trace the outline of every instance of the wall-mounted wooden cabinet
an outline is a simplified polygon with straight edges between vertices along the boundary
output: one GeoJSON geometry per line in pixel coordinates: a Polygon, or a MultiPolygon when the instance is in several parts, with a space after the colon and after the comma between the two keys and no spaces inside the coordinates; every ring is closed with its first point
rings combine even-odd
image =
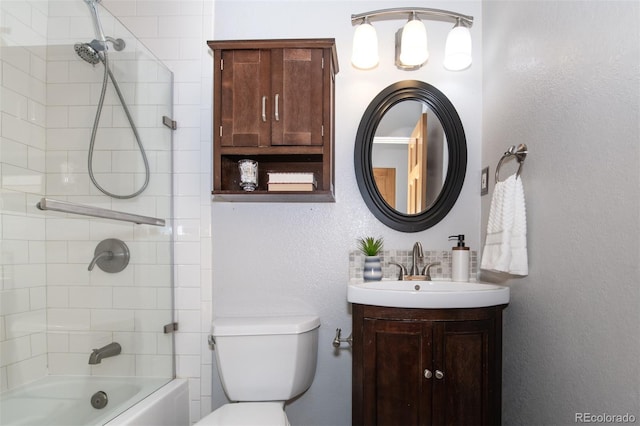
{"type": "Polygon", "coordinates": [[[334,79],[338,69],[337,56],[334,39],[297,39],[293,40],[257,40],[209,41],[208,45],[214,53],[213,120],[214,145],[213,150],[213,200],[238,201],[334,201],[334,79]],[[273,192],[267,190],[268,172],[313,172],[317,181],[317,189],[307,192],[273,192]],[[239,186],[238,161],[247,158],[259,161],[258,190],[246,193],[239,186]]]}
{"type": "Polygon", "coordinates": [[[502,311],[506,305],[471,309],[402,309],[353,304],[353,408],[352,424],[357,425],[498,425],[501,420],[501,355],[502,311]]]}

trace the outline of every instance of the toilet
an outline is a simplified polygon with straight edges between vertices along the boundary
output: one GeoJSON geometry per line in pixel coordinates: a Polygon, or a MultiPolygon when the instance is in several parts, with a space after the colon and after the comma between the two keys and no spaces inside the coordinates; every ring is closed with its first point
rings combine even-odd
{"type": "Polygon", "coordinates": [[[211,333],[214,341],[218,372],[225,392],[229,400],[234,401],[217,409],[196,423],[197,426],[259,426],[290,426],[284,408],[285,402],[305,392],[310,386],[314,378],[317,363],[319,318],[314,315],[268,316],[240,317],[221,317],[214,319],[211,333]]]}

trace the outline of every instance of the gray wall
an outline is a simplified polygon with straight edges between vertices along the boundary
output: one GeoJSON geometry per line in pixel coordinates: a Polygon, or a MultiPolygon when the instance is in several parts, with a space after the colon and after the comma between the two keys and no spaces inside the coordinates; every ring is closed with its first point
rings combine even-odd
{"type": "MultiPolygon", "coordinates": [[[[351,314],[346,298],[348,276],[348,252],[356,248],[356,238],[367,235],[384,237],[388,249],[410,249],[415,241],[421,241],[426,249],[451,249],[446,236],[459,233],[466,234],[472,250],[478,248],[480,214],[479,209],[481,74],[481,18],[471,31],[477,39],[474,65],[469,70],[459,73],[448,72],[441,66],[445,39],[452,24],[437,21],[430,25],[429,39],[431,54],[428,65],[419,71],[408,72],[397,70],[393,64],[393,44],[395,32],[404,22],[396,20],[376,23],[381,49],[381,64],[373,71],[358,71],[350,66],[351,44],[354,29],[350,21],[350,14],[397,6],[397,2],[327,1],[232,1],[215,2],[214,36],[219,39],[335,37],[340,69],[336,79],[336,203],[311,204],[212,203],[213,315],[259,311],[314,310],[321,318],[318,370],[311,389],[286,409],[291,423],[299,425],[346,425],[351,423],[351,354],[347,349],[336,353],[330,345],[336,328],[341,327],[346,336],[351,332],[351,314]],[[448,217],[434,228],[414,235],[391,230],[377,221],[365,206],[355,180],[353,160],[354,141],[361,116],[372,98],[391,83],[405,79],[420,79],[436,86],[447,95],[458,109],[468,138],[470,162],[467,179],[458,202],[448,217]]],[[[429,7],[454,9],[462,13],[479,16],[480,2],[456,2],[455,8],[449,1],[435,1],[429,7]]],[[[213,378],[213,409],[225,402],[218,380],[213,378]]],[[[425,6],[423,1],[407,1],[404,5],[425,6]]]]}
{"type": "MultiPolygon", "coordinates": [[[[472,249],[480,249],[491,196],[479,197],[480,168],[491,165],[491,176],[502,152],[511,144],[526,142],[531,150],[522,175],[528,203],[530,276],[506,281],[513,293],[505,318],[504,355],[504,424],[572,424],[576,412],[622,414],[629,412],[639,417],[640,299],[638,261],[639,212],[638,137],[638,5],[633,2],[437,2],[427,5],[474,15],[474,66],[461,73],[447,73],[440,67],[441,51],[448,28],[430,31],[431,63],[419,72],[399,72],[392,67],[392,35],[401,23],[394,21],[377,24],[382,51],[380,68],[368,73],[350,68],[351,13],[395,6],[395,2],[327,1],[277,2],[215,1],[215,38],[336,37],[340,64],[336,90],[336,204],[212,204],[213,315],[254,310],[313,309],[322,317],[318,371],[312,389],[287,409],[292,424],[350,425],[350,353],[333,351],[329,344],[336,326],[350,332],[350,312],[346,301],[347,255],[359,235],[383,235],[389,248],[408,248],[418,239],[428,248],[447,249],[446,235],[465,232],[472,249]],[[456,106],[464,124],[469,146],[469,169],[461,197],[450,215],[436,227],[416,235],[394,232],[377,222],[362,203],[353,172],[353,143],[358,123],[370,99],[391,82],[409,78],[425,80],[443,90],[456,106]]],[[[212,409],[226,402],[217,378],[213,377],[212,409]]],[[[423,2],[407,2],[403,5],[425,6],[423,2]]]]}
{"type": "MultiPolygon", "coordinates": [[[[639,113],[640,85],[638,67],[640,63],[639,4],[635,2],[489,1],[483,3],[484,78],[483,83],[483,165],[491,165],[490,177],[503,151],[511,144],[526,143],[530,151],[523,172],[527,208],[530,273],[526,278],[510,280],[512,302],[506,311],[504,340],[503,407],[505,424],[573,424],[576,412],[640,415],[640,352],[639,191],[639,113]]],[[[489,209],[490,196],[482,197],[483,238],[489,209]]],[[[501,178],[515,171],[514,164],[505,165],[501,178]]]]}

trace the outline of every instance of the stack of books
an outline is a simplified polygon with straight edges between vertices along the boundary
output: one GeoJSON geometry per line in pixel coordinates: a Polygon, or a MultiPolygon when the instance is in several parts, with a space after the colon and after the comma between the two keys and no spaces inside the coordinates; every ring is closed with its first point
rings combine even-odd
{"type": "Polygon", "coordinates": [[[317,187],[317,182],[313,172],[268,172],[268,191],[314,191],[317,187]]]}

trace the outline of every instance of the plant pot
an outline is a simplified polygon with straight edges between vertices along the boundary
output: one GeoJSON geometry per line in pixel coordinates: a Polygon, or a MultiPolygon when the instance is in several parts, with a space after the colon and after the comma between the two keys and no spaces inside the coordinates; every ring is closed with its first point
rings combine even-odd
{"type": "Polygon", "coordinates": [[[383,275],[379,256],[366,256],[364,262],[363,277],[365,281],[380,281],[383,275]]]}

